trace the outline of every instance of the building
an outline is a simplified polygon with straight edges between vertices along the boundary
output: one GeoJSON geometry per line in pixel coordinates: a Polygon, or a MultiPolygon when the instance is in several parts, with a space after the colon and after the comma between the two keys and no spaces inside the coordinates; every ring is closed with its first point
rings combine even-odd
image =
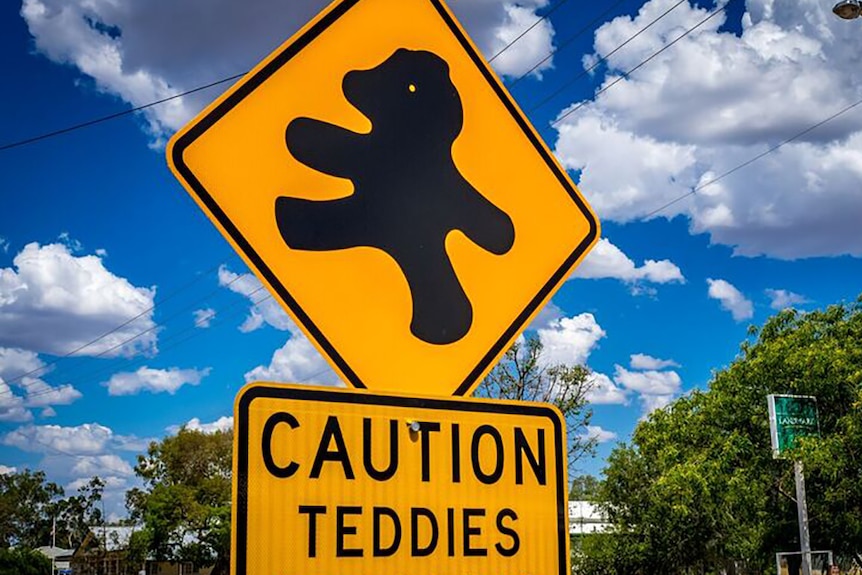
{"type": "Polygon", "coordinates": [[[93,526],[84,541],[71,557],[72,575],[209,575],[213,568],[198,568],[191,562],[172,563],[165,561],[156,561],[149,558],[142,562],[129,560],[129,546],[132,536],[141,527],[133,526],[93,526]]]}
{"type": "Polygon", "coordinates": [[[568,501],[569,532],[571,536],[580,536],[592,533],[603,533],[611,530],[611,525],[603,515],[596,504],[586,501],[568,501]]]}
{"type": "Polygon", "coordinates": [[[54,575],[67,575],[71,574],[71,567],[70,563],[74,550],[65,549],[57,547],[45,546],[39,548],[36,550],[52,560],[54,568],[54,575]]]}

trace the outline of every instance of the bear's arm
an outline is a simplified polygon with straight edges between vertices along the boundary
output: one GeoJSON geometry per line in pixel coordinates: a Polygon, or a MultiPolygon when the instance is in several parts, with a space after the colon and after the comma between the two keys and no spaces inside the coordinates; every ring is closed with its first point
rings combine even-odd
{"type": "Polygon", "coordinates": [[[302,117],[291,121],[285,130],[285,139],[288,150],[297,160],[314,170],[338,177],[351,178],[361,169],[360,159],[364,136],[360,134],[329,123],[309,118],[302,117]]]}
{"type": "Polygon", "coordinates": [[[484,249],[498,255],[506,254],[514,244],[515,234],[515,228],[510,217],[482,195],[465,179],[459,175],[456,180],[460,180],[455,187],[458,199],[457,221],[456,225],[469,239],[484,249]]]}

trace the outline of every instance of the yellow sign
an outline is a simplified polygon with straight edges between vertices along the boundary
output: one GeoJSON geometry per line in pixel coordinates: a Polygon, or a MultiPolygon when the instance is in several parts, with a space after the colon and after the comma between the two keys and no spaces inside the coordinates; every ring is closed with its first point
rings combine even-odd
{"type": "Polygon", "coordinates": [[[240,391],[235,407],[232,575],[307,575],[409,573],[416,575],[568,575],[568,548],[565,429],[560,412],[546,404],[469,399],[419,398],[296,386],[253,384],[240,391]]]}
{"type": "Polygon", "coordinates": [[[338,0],[278,49],[174,137],[166,152],[174,174],[344,379],[354,387],[433,394],[469,394],[518,334],[525,328],[599,237],[598,222],[583,198],[441,0],[338,0]]]}

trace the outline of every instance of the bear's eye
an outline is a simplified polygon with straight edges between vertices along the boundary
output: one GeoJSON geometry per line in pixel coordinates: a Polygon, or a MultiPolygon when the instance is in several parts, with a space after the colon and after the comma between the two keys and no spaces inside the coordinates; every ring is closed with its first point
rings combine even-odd
{"type": "Polygon", "coordinates": [[[408,88],[409,92],[414,93],[415,93],[417,89],[416,85],[411,83],[411,84],[408,85],[408,88]]]}

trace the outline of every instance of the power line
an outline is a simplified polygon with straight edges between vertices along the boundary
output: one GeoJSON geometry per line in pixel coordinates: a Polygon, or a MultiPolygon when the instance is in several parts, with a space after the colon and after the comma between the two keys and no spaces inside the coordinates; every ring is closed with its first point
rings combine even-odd
{"type": "Polygon", "coordinates": [[[668,202],[660,207],[644,215],[641,219],[648,219],[684,199],[695,194],[704,188],[715,183],[755,162],[769,154],[773,153],[787,144],[792,142],[833,120],[862,104],[862,98],[817,123],[799,132],[777,144],[713,178],[693,188],[689,191],[668,202]]]}
{"type": "MultiPolygon", "coordinates": [[[[124,368],[128,369],[147,361],[151,358],[130,358],[122,360],[120,364],[112,364],[91,370],[68,381],[63,385],[82,386],[81,382],[93,379],[104,373],[124,368]]],[[[206,333],[194,324],[164,339],[160,348],[160,353],[164,353],[193,338],[206,333]],[[183,339],[178,338],[191,331],[195,333],[183,339]]],[[[224,311],[243,306],[247,302],[244,300],[238,300],[225,308],[219,315],[220,320],[217,320],[216,325],[224,324],[226,319],[233,317],[235,313],[223,315],[224,311]]],[[[56,393],[58,388],[42,389],[42,390],[26,395],[23,399],[29,399],[45,395],[56,393]]],[[[252,300],[252,306],[258,305],[273,296],[268,295],[258,300],[252,300]]],[[[261,286],[245,295],[249,297],[263,290],[265,286],[261,286]]],[[[13,393],[9,390],[0,390],[0,397],[13,393]]]]}
{"type": "Polygon", "coordinates": [[[565,4],[569,0],[559,0],[556,4],[532,23],[529,27],[524,30],[515,38],[491,57],[488,60],[489,64],[493,61],[532,30],[539,24],[547,19],[552,13],[565,4]]]}
{"type": "MultiPolygon", "coordinates": [[[[166,322],[176,318],[193,308],[199,305],[221,291],[221,287],[227,287],[242,278],[242,274],[238,276],[223,286],[210,291],[208,294],[201,298],[196,299],[167,317],[164,321],[166,322]]],[[[94,355],[88,357],[95,358],[103,357],[113,351],[119,349],[137,339],[160,328],[159,323],[148,328],[136,333],[116,344],[94,355]]],[[[67,355],[57,359],[50,363],[24,374],[9,379],[6,384],[19,381],[28,376],[45,369],[56,363],[61,359],[70,357],[67,355]]],[[[31,387],[39,385],[38,383],[27,383],[22,381],[16,386],[26,390],[31,387]]],[[[11,388],[4,390],[0,390],[0,397],[6,394],[13,393],[11,388]]],[[[94,342],[111,333],[113,333],[119,328],[115,328],[92,342],[94,342]]],[[[50,393],[54,390],[45,390],[45,393],[50,393]]],[[[256,289],[254,293],[263,287],[256,289]]]]}
{"type": "MultiPolygon", "coordinates": [[[[696,24],[688,29],[672,41],[668,43],[635,66],[622,74],[615,80],[595,93],[594,98],[605,92],[612,87],[621,81],[627,78],[633,73],[684,38],[714,17],[725,10],[730,2],[714,10],[696,24]]],[[[586,105],[589,101],[584,101],[566,112],[551,123],[552,126],[556,126],[566,118],[586,105]]]]}
{"type": "MultiPolygon", "coordinates": [[[[836,118],[859,105],[862,104],[862,100],[860,100],[812,126],[791,137],[777,145],[772,147],[713,179],[700,185],[688,192],[655,210],[647,214],[644,218],[649,218],[688,196],[692,195],[701,189],[716,182],[745,167],[767,155],[777,150],[783,146],[799,138],[820,126],[836,118]]],[[[697,24],[667,44],[637,65],[626,72],[615,81],[596,93],[596,96],[604,92],[620,81],[625,78],[638,69],[645,65],[659,54],[666,50],[719,13],[727,7],[726,5],[715,10],[697,24]]],[[[663,14],[654,20],[620,45],[593,66],[593,68],[601,62],[605,60],[666,15],[685,0],[681,0],[663,14]]],[[[564,115],[557,119],[554,123],[555,125],[585,105],[585,102],[581,104],[569,111],[564,115]]],[[[177,345],[184,342],[192,338],[188,338],[177,343],[177,345]]],[[[535,27],[539,22],[534,22],[530,27],[535,27]]],[[[506,47],[510,46],[519,39],[517,38],[506,47]]],[[[54,392],[54,390],[48,390],[44,393],[49,393],[54,392]]],[[[558,89],[551,97],[559,93],[558,89]]],[[[316,377],[315,373],[310,377],[316,377]]],[[[560,3],[554,6],[559,7],[560,3]]],[[[544,102],[538,105],[543,105],[544,102]]],[[[204,89],[204,87],[198,89],[204,89]]]]}
{"type": "Polygon", "coordinates": [[[616,0],[612,5],[608,7],[601,13],[571,36],[555,47],[545,56],[528,70],[512,81],[508,83],[508,87],[511,89],[527,77],[553,56],[558,53],[587,31],[591,30],[596,23],[603,18],[614,9],[627,0],[616,0]]]}
{"type": "MultiPolygon", "coordinates": [[[[148,103],[112,114],[107,115],[24,139],[0,145],[0,152],[28,145],[64,134],[82,129],[142,111],[222,84],[233,81],[245,76],[248,72],[237,74],[148,103]]],[[[489,61],[493,61],[529,32],[558,8],[569,0],[560,0],[550,10],[541,16],[515,38],[498,51],[489,61]]]]}
{"type": "MultiPolygon", "coordinates": [[[[147,308],[113,328],[107,331],[66,353],[61,355],[37,368],[3,381],[7,384],[14,383],[39,373],[43,374],[49,369],[62,360],[67,359],[92,346],[149,313],[153,312],[157,304],[161,305],[183,292],[218,269],[223,264],[219,263],[206,270],[188,282],[162,298],[154,301],[153,305],[147,308]]],[[[213,290],[210,294],[195,300],[189,307],[193,307],[211,297],[218,290],[213,290]]],[[[131,341],[152,330],[151,328],[126,341],[131,341]]],[[[243,276],[239,275],[223,287],[227,287],[243,276]]],[[[27,384],[22,383],[18,387],[28,388],[27,384]]],[[[107,352],[103,352],[95,357],[102,357],[107,352]]],[[[109,350],[110,352],[118,346],[115,346],[109,350]]]]}
{"type": "Polygon", "coordinates": [[[245,73],[241,73],[167,97],[139,106],[59,129],[28,138],[3,145],[0,145],[0,152],[20,147],[67,133],[85,128],[109,121],[118,118],[133,114],[161,104],[235,80],[245,75],[245,73]]]}
{"type": "Polygon", "coordinates": [[[688,0],[677,0],[679,1],[639,30],[607,54],[598,58],[592,65],[582,71],[577,75],[564,83],[557,89],[530,108],[529,113],[531,113],[542,107],[577,81],[585,76],[596,68],[617,52],[642,34],[655,24],[670,14],[675,9],[682,4],[688,2],[688,0]]]}

